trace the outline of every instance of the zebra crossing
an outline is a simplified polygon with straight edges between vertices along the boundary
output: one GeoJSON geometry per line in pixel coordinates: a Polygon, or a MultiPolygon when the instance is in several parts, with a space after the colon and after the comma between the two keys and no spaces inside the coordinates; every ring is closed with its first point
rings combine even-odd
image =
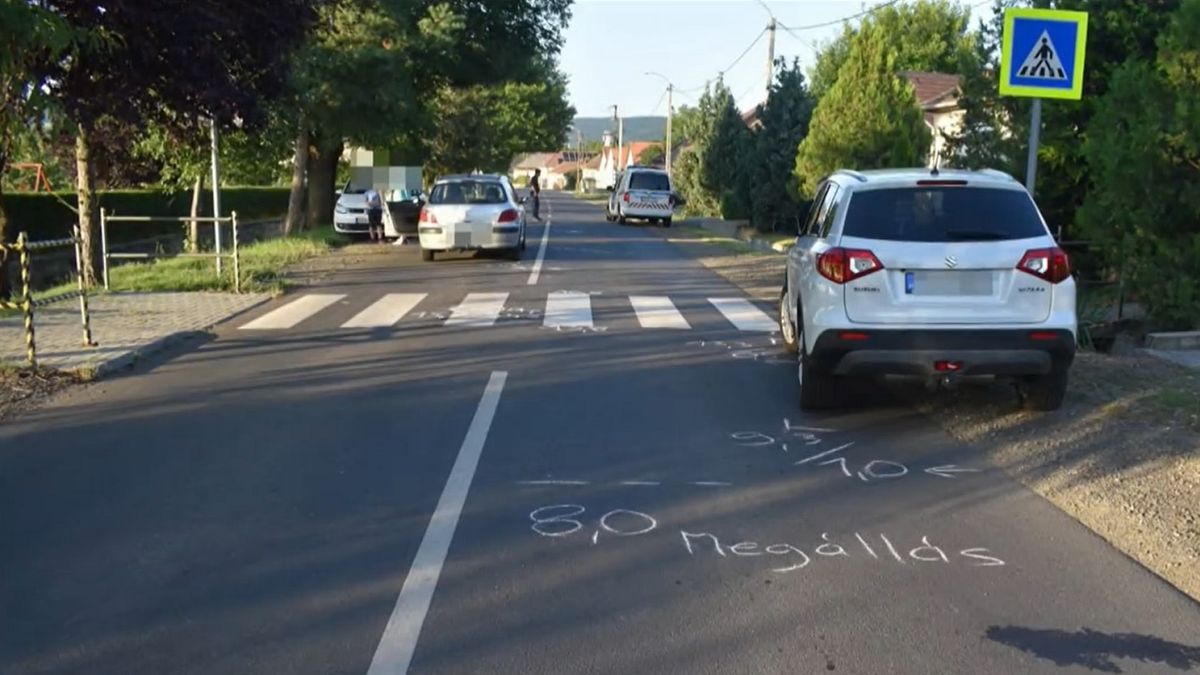
{"type": "MultiPolygon", "coordinates": [[[[414,312],[423,303],[429,304],[429,294],[417,292],[384,294],[339,325],[343,329],[388,328],[399,326],[407,316],[412,320],[436,319],[446,327],[465,328],[493,327],[500,320],[515,318],[539,319],[544,327],[560,330],[597,330],[591,294],[577,291],[553,291],[545,295],[543,311],[509,306],[510,294],[506,292],[484,292],[468,293],[455,305],[432,312],[414,312]]],[[[282,331],[295,328],[347,299],[347,294],[313,293],[300,296],[239,326],[238,330],[256,332],[282,331]]],[[[693,324],[670,296],[632,295],[621,297],[618,303],[626,302],[640,328],[673,331],[693,329],[693,324]]],[[[747,299],[734,297],[705,297],[705,304],[718,312],[729,325],[742,332],[770,333],[778,330],[774,319],[747,299]]]]}

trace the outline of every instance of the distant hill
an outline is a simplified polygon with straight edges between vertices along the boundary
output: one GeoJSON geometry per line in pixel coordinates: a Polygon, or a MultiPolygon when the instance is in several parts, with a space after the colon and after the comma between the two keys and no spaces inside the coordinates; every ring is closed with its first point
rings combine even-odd
{"type": "MultiPolygon", "coordinates": [[[[624,117],[623,128],[624,141],[627,143],[637,141],[661,141],[665,134],[666,118],[662,116],[624,117]]],[[[616,136],[616,125],[610,117],[576,117],[574,121],[575,127],[581,130],[585,141],[601,140],[604,130],[611,130],[616,136]]]]}

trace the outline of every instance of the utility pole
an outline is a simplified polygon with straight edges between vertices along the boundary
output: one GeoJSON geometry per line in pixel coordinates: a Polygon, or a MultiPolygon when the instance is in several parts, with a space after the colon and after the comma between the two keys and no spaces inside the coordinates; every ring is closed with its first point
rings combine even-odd
{"type": "Polygon", "coordinates": [[[672,134],[673,112],[673,84],[667,76],[657,72],[649,71],[644,75],[658,77],[668,84],[666,90],[668,113],[666,127],[666,138],[665,167],[669,176],[671,174],[672,162],[672,134]]]}
{"type": "Polygon", "coordinates": [[[582,151],[582,134],[581,130],[577,128],[576,130],[577,140],[577,151],[576,155],[577,173],[576,192],[579,193],[583,192],[582,177],[583,168],[582,151]]]}
{"type": "Polygon", "coordinates": [[[668,83],[667,88],[667,98],[668,112],[666,132],[666,146],[665,167],[669,177],[671,175],[672,163],[672,128],[673,108],[672,104],[673,84],[668,83]]]}
{"type": "MultiPolygon", "coordinates": [[[[215,117],[210,122],[210,139],[213,217],[221,218],[220,185],[220,170],[218,132],[215,117]]],[[[220,255],[222,251],[221,240],[221,227],[219,221],[214,221],[214,241],[216,256],[216,270],[219,276],[222,271],[222,259],[220,255]]]]}
{"type": "Polygon", "coordinates": [[[618,153],[617,151],[618,164],[616,169],[619,174],[625,167],[620,165],[624,155],[623,138],[623,120],[619,115],[618,106],[614,104],[612,107],[613,113],[613,120],[617,123],[618,133],[618,153]]]}
{"type": "Polygon", "coordinates": [[[768,52],[766,82],[766,92],[764,98],[764,102],[769,96],[770,90],[774,77],[774,66],[775,42],[777,22],[773,15],[772,15],[767,27],[768,35],[768,52]]]}

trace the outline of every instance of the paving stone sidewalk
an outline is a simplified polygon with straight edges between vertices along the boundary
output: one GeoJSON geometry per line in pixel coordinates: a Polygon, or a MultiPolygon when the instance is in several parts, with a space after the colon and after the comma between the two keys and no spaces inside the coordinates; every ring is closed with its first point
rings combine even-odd
{"type": "MultiPolygon", "coordinates": [[[[270,294],[197,293],[107,293],[89,297],[93,339],[99,344],[94,347],[83,347],[78,300],[70,300],[35,309],[35,332],[39,365],[61,369],[95,369],[100,374],[126,366],[139,356],[145,356],[185,337],[207,329],[234,315],[270,299],[270,294]]],[[[0,319],[0,362],[22,364],[26,362],[22,317],[18,315],[0,319]]]]}

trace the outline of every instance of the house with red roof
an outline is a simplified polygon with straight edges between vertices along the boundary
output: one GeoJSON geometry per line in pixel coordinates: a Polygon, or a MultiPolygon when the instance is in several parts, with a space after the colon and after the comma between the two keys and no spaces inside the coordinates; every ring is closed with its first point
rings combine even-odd
{"type": "Polygon", "coordinates": [[[928,161],[929,166],[934,166],[945,153],[948,139],[958,135],[961,131],[965,113],[958,103],[961,79],[958,75],[934,72],[906,71],[901,74],[912,86],[917,103],[923,113],[925,123],[931,134],[932,139],[928,161]]]}

